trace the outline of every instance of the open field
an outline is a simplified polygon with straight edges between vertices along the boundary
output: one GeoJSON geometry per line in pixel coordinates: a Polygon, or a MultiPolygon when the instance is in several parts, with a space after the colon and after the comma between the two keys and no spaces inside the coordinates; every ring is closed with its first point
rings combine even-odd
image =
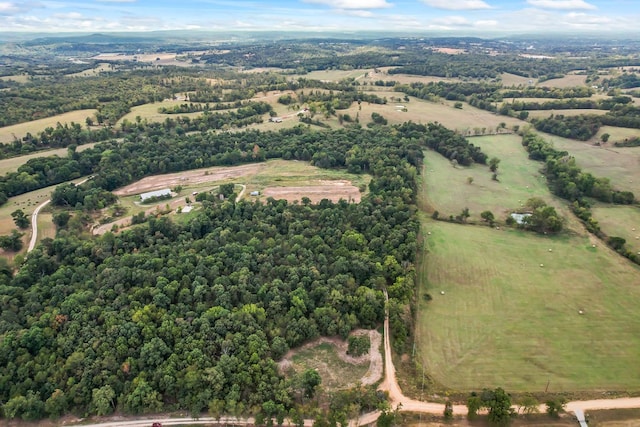
{"type": "Polygon", "coordinates": [[[38,243],[47,238],[54,238],[56,234],[55,224],[53,222],[53,215],[48,212],[43,212],[41,211],[38,215],[38,234],[37,239],[38,243]]]}
{"type": "Polygon", "coordinates": [[[57,123],[63,124],[73,122],[80,124],[84,127],[86,118],[93,117],[97,110],[92,109],[81,110],[73,111],[50,117],[4,127],[0,127],[0,143],[10,143],[16,138],[21,138],[28,133],[35,135],[42,131],[48,127],[56,127],[57,123]]]}
{"type": "Polygon", "coordinates": [[[112,64],[106,63],[98,63],[94,68],[75,73],[68,74],[69,77],[88,77],[97,75],[102,72],[110,72],[116,69],[112,64]]]}
{"type": "Polygon", "coordinates": [[[637,427],[640,423],[640,409],[618,409],[616,410],[587,411],[587,414],[589,418],[589,425],[593,427],[637,427]]]}
{"type": "Polygon", "coordinates": [[[537,86],[548,87],[560,88],[564,88],[580,86],[585,86],[586,84],[587,75],[568,74],[562,78],[552,79],[538,83],[537,86]]]}
{"type": "MultiPolygon", "coordinates": [[[[113,192],[120,197],[120,204],[126,211],[123,217],[111,222],[97,226],[93,230],[93,234],[101,234],[112,229],[115,224],[121,227],[130,225],[131,216],[143,211],[149,214],[162,209],[167,205],[173,211],[186,204],[185,198],[189,197],[194,201],[193,192],[205,192],[216,188],[221,184],[232,182],[247,185],[242,198],[257,198],[262,199],[270,197],[292,201],[307,197],[316,203],[324,198],[337,201],[341,198],[350,201],[359,202],[361,195],[359,187],[368,185],[371,177],[365,174],[355,175],[345,171],[321,169],[300,161],[270,160],[262,163],[254,163],[231,167],[213,167],[163,175],[149,176],[113,192]],[[169,200],[164,200],[154,204],[140,204],[138,194],[165,188],[172,188],[182,186],[181,194],[169,200]],[[260,191],[260,196],[250,196],[251,191],[260,191]]],[[[236,185],[236,192],[240,194],[241,188],[236,185]]]]}
{"type": "Polygon", "coordinates": [[[366,373],[368,369],[368,364],[358,364],[348,363],[338,356],[336,348],[332,345],[328,343],[322,343],[314,347],[301,350],[292,357],[292,362],[289,366],[295,373],[300,374],[308,369],[316,369],[322,378],[322,387],[326,390],[333,390],[342,389],[355,386],[366,373]]]}
{"type": "Polygon", "coordinates": [[[291,76],[297,78],[301,77],[312,80],[316,80],[336,82],[344,79],[351,78],[357,79],[362,78],[368,73],[372,72],[372,69],[357,69],[355,70],[348,70],[344,71],[340,70],[323,70],[313,71],[303,75],[299,75],[291,76]]]}
{"type": "MultiPolygon", "coordinates": [[[[395,67],[382,67],[377,69],[378,72],[371,70],[366,78],[362,81],[371,83],[379,80],[386,81],[396,81],[401,84],[420,83],[426,84],[432,82],[460,82],[464,80],[457,78],[451,78],[435,76],[423,76],[407,74],[388,74],[388,70],[395,67]]],[[[469,80],[476,80],[474,79],[466,79],[469,80]]]]}
{"type": "MultiPolygon", "coordinates": [[[[322,169],[312,166],[308,162],[279,160],[270,160],[262,163],[253,163],[230,167],[213,167],[163,175],[149,176],[113,192],[119,196],[127,196],[179,185],[188,191],[199,190],[208,186],[232,181],[239,183],[245,183],[247,186],[246,197],[250,191],[263,191],[268,187],[311,187],[319,185],[328,185],[325,181],[337,181],[341,184],[332,191],[339,193],[338,187],[344,187],[344,192],[351,189],[343,184],[346,178],[356,186],[368,184],[371,176],[350,174],[345,171],[322,169]]],[[[306,193],[301,190],[301,198],[306,193]]],[[[346,197],[350,193],[344,193],[346,197]]]]}
{"type": "Polygon", "coordinates": [[[0,76],[0,81],[11,81],[19,83],[27,83],[29,80],[29,76],[25,74],[20,74],[22,75],[0,76]]]}
{"type": "Polygon", "coordinates": [[[592,209],[593,216],[599,223],[603,231],[610,236],[617,236],[626,239],[626,248],[635,252],[640,252],[640,208],[633,206],[623,206],[596,204],[592,209]]]}
{"type": "Polygon", "coordinates": [[[585,171],[590,172],[596,176],[609,178],[614,188],[621,190],[631,191],[640,196],[640,147],[614,147],[609,144],[602,146],[596,146],[591,142],[582,142],[564,138],[544,133],[538,132],[544,138],[552,143],[556,149],[565,150],[576,159],[577,164],[585,171]]]}
{"type": "Polygon", "coordinates": [[[510,230],[497,230],[479,226],[467,226],[425,219],[423,223],[426,256],[420,266],[420,293],[417,325],[418,347],[427,372],[439,383],[454,390],[475,390],[500,386],[510,391],[543,392],[549,381],[549,392],[593,390],[639,390],[640,386],[634,368],[640,355],[640,325],[637,321],[637,301],[640,296],[640,288],[636,287],[640,269],[601,244],[593,249],[588,237],[550,237],[510,230]],[[434,299],[428,303],[422,296],[427,292],[434,299]]]}
{"type": "Polygon", "coordinates": [[[533,79],[513,74],[507,73],[502,73],[500,77],[501,77],[502,85],[506,87],[532,86],[536,83],[537,79],[533,79]]]}
{"type": "Polygon", "coordinates": [[[184,116],[192,118],[202,115],[202,112],[185,113],[175,114],[167,114],[159,113],[157,109],[164,107],[171,107],[182,104],[189,103],[188,101],[182,100],[166,100],[156,103],[150,103],[132,107],[130,112],[118,120],[116,126],[121,124],[124,120],[128,120],[130,122],[135,122],[137,116],[150,122],[164,122],[166,118],[173,118],[173,119],[184,116]]]}
{"type": "MultiPolygon", "coordinates": [[[[66,157],[69,151],[65,148],[59,148],[61,149],[44,150],[29,154],[0,160],[0,175],[3,175],[9,172],[17,171],[18,168],[29,160],[35,158],[52,156],[56,155],[60,157],[66,157]]],[[[96,142],[79,146],[76,151],[80,152],[96,145],[96,142]]]]}
{"type": "MultiPolygon", "coordinates": [[[[636,137],[640,138],[640,129],[618,127],[608,126],[604,126],[600,128],[598,132],[592,140],[593,141],[600,142],[602,134],[608,133],[610,136],[608,143],[607,142],[608,146],[613,146],[610,148],[617,149],[619,148],[611,145],[615,142],[620,142],[626,139],[636,137]]],[[[627,147],[619,147],[622,148],[629,148],[627,147]]]]}
{"type": "Polygon", "coordinates": [[[457,215],[466,207],[470,208],[470,221],[481,221],[480,213],[485,210],[492,210],[498,222],[503,222],[509,213],[518,210],[530,197],[539,197],[562,211],[565,217],[571,216],[549,191],[545,179],[539,172],[541,165],[528,159],[527,154],[521,143],[521,138],[517,135],[497,135],[469,138],[470,142],[480,147],[489,156],[501,159],[498,169],[498,181],[494,181],[488,166],[476,164],[469,167],[459,166],[453,167],[448,159],[433,151],[426,151],[422,176],[424,192],[429,211],[438,210],[441,216],[457,215]],[[468,183],[468,177],[473,177],[473,184],[468,183]]]}
{"type": "MultiPolygon", "coordinates": [[[[385,105],[361,103],[362,111],[358,110],[358,105],[354,103],[348,110],[339,110],[343,115],[346,111],[354,119],[359,112],[360,123],[365,124],[371,121],[371,113],[376,112],[388,119],[389,123],[402,123],[409,120],[418,123],[438,122],[453,130],[457,130],[463,133],[473,132],[474,128],[484,128],[488,131],[494,130],[503,121],[509,129],[514,125],[522,125],[527,123],[514,118],[494,114],[490,112],[473,107],[465,103],[462,109],[453,108],[454,102],[446,101],[439,103],[422,100],[414,97],[409,97],[410,101],[390,101],[385,105]],[[396,108],[399,104],[407,108],[406,112],[400,108],[396,108]]],[[[392,97],[403,98],[404,94],[391,91],[380,92],[376,90],[375,94],[381,97],[386,97],[389,101],[392,97]]]]}

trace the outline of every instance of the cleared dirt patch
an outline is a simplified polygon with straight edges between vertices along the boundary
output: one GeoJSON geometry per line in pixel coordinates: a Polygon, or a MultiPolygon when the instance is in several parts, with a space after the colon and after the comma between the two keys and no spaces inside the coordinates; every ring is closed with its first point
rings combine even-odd
{"type": "Polygon", "coordinates": [[[115,191],[114,194],[121,196],[127,196],[178,185],[185,186],[190,186],[208,182],[221,181],[255,174],[267,166],[265,163],[254,163],[245,165],[230,167],[217,167],[187,171],[163,175],[150,176],[115,191]]]}
{"type": "Polygon", "coordinates": [[[263,195],[267,197],[272,197],[276,199],[285,199],[288,201],[300,200],[304,197],[309,198],[314,204],[324,199],[328,199],[335,202],[342,199],[352,202],[360,202],[361,197],[359,189],[352,185],[350,181],[342,180],[340,181],[325,181],[322,185],[318,185],[294,187],[268,187],[264,189],[263,195]]]}
{"type": "MultiPolygon", "coordinates": [[[[382,339],[381,334],[376,330],[355,330],[351,335],[364,335],[368,334],[370,339],[370,346],[369,353],[358,357],[354,357],[347,354],[348,342],[337,338],[321,337],[298,348],[289,351],[278,364],[280,371],[284,372],[292,369],[297,355],[309,352],[316,347],[328,344],[335,347],[335,353],[339,360],[345,363],[353,365],[361,365],[369,362],[369,369],[358,381],[363,385],[370,385],[375,383],[381,379],[383,370],[382,357],[380,350],[382,339]]],[[[340,382],[340,378],[336,378],[334,382],[340,382]]],[[[324,380],[323,372],[321,374],[324,380]]]]}

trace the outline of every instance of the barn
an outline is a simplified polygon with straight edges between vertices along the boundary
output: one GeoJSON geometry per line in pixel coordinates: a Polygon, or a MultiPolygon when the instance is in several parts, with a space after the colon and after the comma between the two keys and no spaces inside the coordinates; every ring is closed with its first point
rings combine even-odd
{"type": "Polygon", "coordinates": [[[170,197],[171,195],[171,190],[168,188],[164,189],[163,189],[145,193],[140,194],[140,202],[144,202],[152,198],[163,198],[170,197]]]}

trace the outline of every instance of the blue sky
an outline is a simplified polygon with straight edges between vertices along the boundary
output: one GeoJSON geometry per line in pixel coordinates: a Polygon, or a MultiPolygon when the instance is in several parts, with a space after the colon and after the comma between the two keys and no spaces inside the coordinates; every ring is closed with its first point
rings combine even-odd
{"type": "Polygon", "coordinates": [[[449,32],[456,35],[467,34],[484,35],[507,33],[553,32],[637,32],[636,26],[640,19],[640,0],[271,0],[263,1],[239,0],[0,0],[0,31],[63,32],[88,32],[169,30],[188,29],[226,31],[236,30],[353,31],[362,30],[416,32],[449,32]]]}

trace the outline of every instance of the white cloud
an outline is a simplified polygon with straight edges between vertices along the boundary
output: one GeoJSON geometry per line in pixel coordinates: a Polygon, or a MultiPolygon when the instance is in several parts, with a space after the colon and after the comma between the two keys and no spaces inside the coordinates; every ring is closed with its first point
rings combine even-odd
{"type": "Polygon", "coordinates": [[[351,9],[347,10],[343,9],[339,9],[335,11],[341,14],[352,16],[365,18],[369,18],[374,16],[373,12],[372,12],[368,10],[351,9]]]}
{"type": "Polygon", "coordinates": [[[325,5],[340,10],[356,10],[379,9],[392,7],[392,5],[385,0],[303,0],[305,3],[325,5]]]}
{"type": "Polygon", "coordinates": [[[468,10],[489,9],[492,7],[483,0],[422,0],[422,2],[429,6],[436,8],[450,10],[468,10]]]}
{"type": "Polygon", "coordinates": [[[527,3],[533,6],[542,8],[551,9],[596,9],[596,6],[588,3],[583,0],[527,0],[527,3]]]}
{"type": "Polygon", "coordinates": [[[430,22],[435,25],[444,27],[461,26],[470,26],[471,22],[465,18],[461,16],[444,16],[446,17],[435,18],[430,22]]]}
{"type": "Polygon", "coordinates": [[[19,2],[21,3],[14,2],[0,1],[0,16],[5,16],[17,14],[26,12],[32,9],[42,7],[39,3],[31,2],[19,2]]]}
{"type": "Polygon", "coordinates": [[[138,1],[136,0],[97,0],[95,1],[106,3],[134,3],[138,1]]]}

